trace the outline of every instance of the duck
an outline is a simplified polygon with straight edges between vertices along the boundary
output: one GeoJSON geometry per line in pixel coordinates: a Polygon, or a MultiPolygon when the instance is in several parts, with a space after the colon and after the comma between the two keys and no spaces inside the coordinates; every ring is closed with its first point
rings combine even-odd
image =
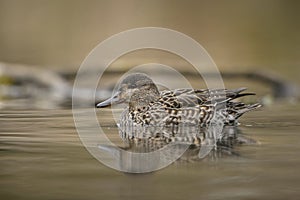
{"type": "Polygon", "coordinates": [[[119,121],[121,125],[163,127],[182,125],[189,126],[194,126],[205,127],[217,119],[225,125],[238,125],[238,120],[243,114],[258,108],[262,105],[258,103],[248,104],[235,100],[238,98],[250,95],[255,95],[255,93],[244,92],[247,88],[227,89],[202,89],[182,88],[171,90],[167,90],[159,91],[158,88],[151,78],[147,74],[141,73],[133,73],[124,77],[112,97],[102,102],[96,103],[96,108],[102,108],[107,107],[113,104],[127,103],[128,105],[122,113],[119,121]]]}

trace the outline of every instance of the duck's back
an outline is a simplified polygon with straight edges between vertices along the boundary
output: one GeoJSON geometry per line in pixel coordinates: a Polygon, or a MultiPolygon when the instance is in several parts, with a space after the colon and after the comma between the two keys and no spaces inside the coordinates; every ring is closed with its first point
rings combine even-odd
{"type": "Polygon", "coordinates": [[[242,114],[260,106],[259,104],[248,105],[240,102],[231,101],[237,98],[248,95],[253,95],[253,93],[242,93],[246,88],[241,88],[233,90],[207,90],[179,89],[166,91],[162,91],[160,97],[157,101],[149,103],[144,110],[132,111],[125,110],[121,117],[121,121],[126,121],[130,124],[134,124],[156,126],[170,126],[182,124],[195,126],[195,125],[203,127],[211,122],[212,119],[216,114],[219,119],[223,120],[224,124],[228,124],[233,125],[235,122],[242,114]]]}

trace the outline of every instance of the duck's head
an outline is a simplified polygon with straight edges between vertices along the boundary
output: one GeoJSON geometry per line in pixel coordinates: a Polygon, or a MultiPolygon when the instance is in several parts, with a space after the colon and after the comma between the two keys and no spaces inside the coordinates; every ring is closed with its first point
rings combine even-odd
{"type": "Polygon", "coordinates": [[[113,104],[126,103],[128,103],[132,101],[132,100],[136,101],[137,100],[137,96],[142,98],[151,96],[153,97],[157,97],[159,96],[159,92],[156,86],[149,76],[145,74],[141,73],[133,73],[135,74],[130,74],[125,77],[120,83],[117,90],[116,91],[112,96],[112,97],[102,102],[96,104],[96,108],[101,108],[109,106],[113,104]]]}

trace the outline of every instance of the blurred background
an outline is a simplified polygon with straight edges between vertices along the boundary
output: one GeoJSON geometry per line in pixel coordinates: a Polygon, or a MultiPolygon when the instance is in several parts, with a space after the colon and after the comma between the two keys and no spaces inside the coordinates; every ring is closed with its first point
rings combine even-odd
{"type": "MultiPolygon", "coordinates": [[[[221,72],[262,72],[289,82],[299,84],[300,60],[300,12],[300,2],[295,0],[253,0],[245,1],[233,0],[223,1],[219,0],[207,1],[190,0],[186,1],[176,0],[88,0],[0,0],[0,62],[2,62],[0,69],[0,83],[5,84],[18,82],[14,77],[17,72],[24,80],[27,69],[16,67],[8,64],[10,63],[50,70],[66,74],[75,74],[83,60],[94,47],[104,40],[113,35],[129,29],[148,26],[169,28],[183,33],[191,37],[201,44],[209,53],[219,68],[221,72]],[[22,76],[21,71],[25,71],[22,76]]],[[[177,58],[164,52],[149,51],[134,53],[116,61],[113,65],[122,70],[134,65],[152,62],[164,63],[175,67],[184,68],[184,64],[177,58]]],[[[2,87],[2,97],[19,97],[16,91],[10,92],[2,87]]],[[[50,77],[48,82],[43,84],[54,84],[50,77]]],[[[36,80],[36,76],[29,78],[36,80]]],[[[299,92],[293,91],[292,95],[299,92]]],[[[36,73],[32,71],[28,75],[36,73]]]]}
{"type": "Polygon", "coordinates": [[[87,55],[97,44],[114,34],[133,28],[151,26],[170,28],[184,33],[198,41],[207,50],[221,70],[231,69],[232,67],[241,68],[270,69],[279,72],[285,77],[297,81],[300,61],[300,22],[300,2],[296,0],[251,0],[247,1],[231,0],[227,1],[167,0],[97,0],[29,0],[25,1],[17,0],[0,0],[0,61],[35,65],[42,68],[64,68],[76,70],[87,55]]]}

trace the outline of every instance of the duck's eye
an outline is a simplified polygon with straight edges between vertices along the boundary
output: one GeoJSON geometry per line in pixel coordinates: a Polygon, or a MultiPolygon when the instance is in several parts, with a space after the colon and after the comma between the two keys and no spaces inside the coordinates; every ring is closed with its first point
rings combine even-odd
{"type": "Polygon", "coordinates": [[[147,108],[145,106],[141,108],[144,110],[147,108]]]}
{"type": "Polygon", "coordinates": [[[136,110],[139,112],[142,110],[139,108],[136,110]]]}

